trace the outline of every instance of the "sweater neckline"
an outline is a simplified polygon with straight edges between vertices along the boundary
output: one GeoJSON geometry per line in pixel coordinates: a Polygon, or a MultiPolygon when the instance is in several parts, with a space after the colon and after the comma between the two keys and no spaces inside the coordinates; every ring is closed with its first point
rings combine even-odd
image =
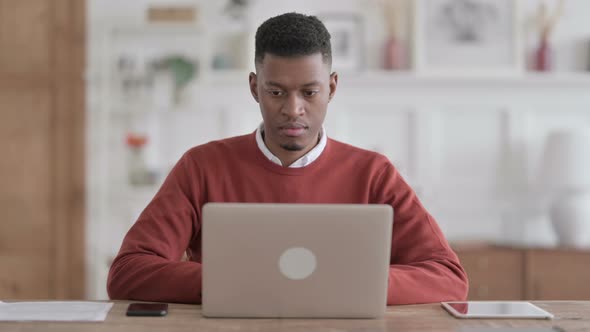
{"type": "Polygon", "coordinates": [[[272,172],[280,174],[285,175],[297,176],[305,174],[314,170],[320,167],[321,162],[326,158],[325,155],[329,153],[330,145],[330,139],[328,138],[324,151],[319,155],[317,159],[307,166],[295,168],[285,167],[277,164],[267,159],[263,152],[258,148],[256,141],[256,132],[253,132],[250,136],[248,142],[251,150],[254,150],[253,154],[258,162],[265,168],[272,172]]]}

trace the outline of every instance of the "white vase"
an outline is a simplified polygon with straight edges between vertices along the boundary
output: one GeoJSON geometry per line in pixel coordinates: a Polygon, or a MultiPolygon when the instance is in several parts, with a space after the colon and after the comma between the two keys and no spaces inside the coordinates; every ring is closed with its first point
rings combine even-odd
{"type": "Polygon", "coordinates": [[[586,248],[590,248],[590,192],[571,192],[564,195],[554,202],[550,210],[550,214],[553,227],[557,235],[558,239],[560,245],[565,247],[586,248]]]}

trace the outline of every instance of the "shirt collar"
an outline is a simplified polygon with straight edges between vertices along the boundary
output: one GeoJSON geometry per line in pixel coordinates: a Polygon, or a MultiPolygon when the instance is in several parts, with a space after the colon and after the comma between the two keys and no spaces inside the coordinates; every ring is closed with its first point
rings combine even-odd
{"type": "MultiPolygon", "coordinates": [[[[321,154],[324,150],[326,146],[327,142],[327,137],[325,129],[323,125],[320,132],[320,139],[318,143],[314,148],[297,160],[287,167],[292,168],[298,168],[307,166],[316,160],[321,154]]],[[[256,140],[258,147],[268,160],[278,165],[283,166],[279,158],[274,155],[268,148],[265,143],[262,137],[264,130],[264,123],[261,123],[256,131],[256,140]]]]}

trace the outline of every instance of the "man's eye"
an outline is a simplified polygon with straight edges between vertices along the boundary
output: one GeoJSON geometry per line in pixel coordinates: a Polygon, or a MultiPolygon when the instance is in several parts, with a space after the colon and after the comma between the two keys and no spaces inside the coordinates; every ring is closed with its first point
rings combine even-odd
{"type": "Polygon", "coordinates": [[[271,95],[272,96],[276,97],[283,96],[283,91],[277,90],[270,90],[269,92],[271,95]]]}
{"type": "Polygon", "coordinates": [[[309,97],[311,97],[317,94],[319,92],[316,90],[307,90],[309,91],[304,91],[304,96],[309,97]]]}

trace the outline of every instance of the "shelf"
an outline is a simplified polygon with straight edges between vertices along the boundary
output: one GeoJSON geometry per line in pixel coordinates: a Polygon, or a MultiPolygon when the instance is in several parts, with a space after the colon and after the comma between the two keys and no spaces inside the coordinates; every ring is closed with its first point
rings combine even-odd
{"type": "Polygon", "coordinates": [[[460,83],[493,84],[501,83],[525,85],[561,85],[565,84],[570,85],[586,85],[590,84],[590,72],[570,73],[534,73],[530,72],[508,76],[504,75],[503,76],[461,75],[429,75],[420,73],[406,72],[371,71],[356,73],[344,73],[340,76],[352,77],[360,83],[379,84],[437,84],[460,83]]]}
{"type": "MultiPolygon", "coordinates": [[[[535,89],[552,89],[556,91],[566,91],[570,90],[578,94],[580,90],[590,89],[590,73],[525,73],[521,75],[508,77],[458,76],[431,76],[421,75],[411,72],[371,71],[361,72],[344,72],[340,74],[339,89],[353,89],[364,93],[382,88],[388,89],[392,87],[398,90],[404,89],[420,92],[424,89],[436,89],[444,92],[449,89],[462,91],[464,89],[476,89],[480,91],[496,91],[496,89],[517,89],[537,93],[535,89]]],[[[127,103],[120,99],[113,100],[109,107],[111,115],[117,117],[141,117],[149,115],[156,115],[196,113],[201,113],[204,109],[188,100],[177,106],[163,107],[155,107],[147,102],[127,103]]],[[[193,86],[191,90],[196,93],[206,93],[202,91],[224,91],[234,94],[238,91],[247,93],[248,85],[247,79],[249,72],[245,70],[222,70],[217,72],[213,71],[200,78],[197,86],[193,86]]]]}
{"type": "MultiPolygon", "coordinates": [[[[505,75],[500,76],[464,75],[430,75],[408,71],[399,71],[369,70],[367,71],[351,71],[339,72],[340,84],[353,85],[365,84],[374,85],[383,85],[410,84],[414,85],[423,84],[453,84],[457,83],[462,84],[467,83],[472,84],[496,84],[541,85],[590,85],[590,72],[535,73],[529,72],[507,76],[505,75]]],[[[245,84],[249,75],[249,71],[245,70],[222,70],[218,72],[214,71],[209,71],[207,77],[202,80],[201,84],[245,84]]]]}
{"type": "MultiPolygon", "coordinates": [[[[581,87],[586,88],[590,87],[590,72],[535,73],[530,72],[512,76],[472,76],[462,75],[450,76],[418,74],[410,71],[401,71],[397,72],[378,70],[343,72],[339,73],[339,87],[367,87],[399,85],[407,87],[412,86],[445,87],[458,85],[487,87],[502,85],[529,87],[581,87]]],[[[227,88],[247,87],[250,70],[208,70],[194,83],[193,89],[200,90],[222,85],[227,88]]],[[[122,103],[115,103],[116,110],[127,107],[136,108],[141,105],[126,105],[122,103]]],[[[183,109],[182,105],[176,108],[183,109]]]]}

